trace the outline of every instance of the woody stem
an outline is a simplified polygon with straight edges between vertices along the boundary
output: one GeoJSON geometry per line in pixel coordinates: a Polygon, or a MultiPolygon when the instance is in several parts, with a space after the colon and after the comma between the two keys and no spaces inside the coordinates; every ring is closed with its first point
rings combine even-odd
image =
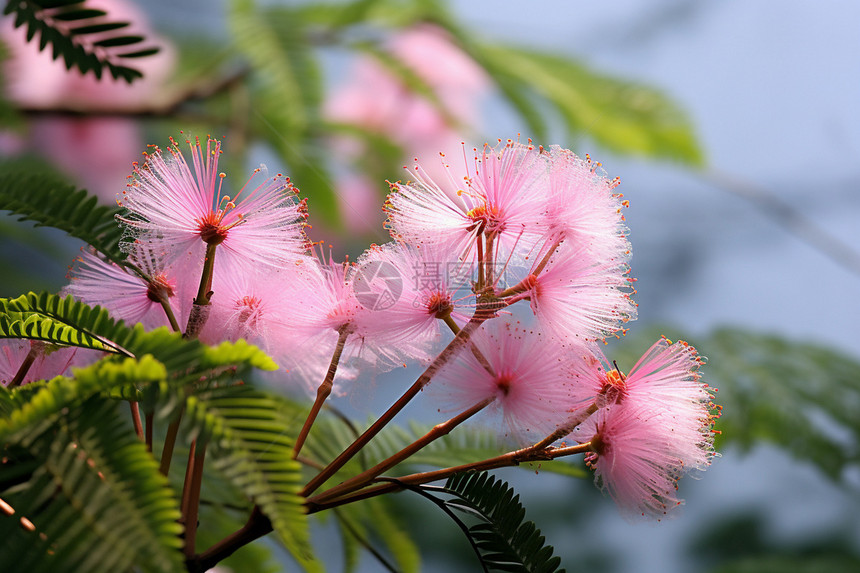
{"type": "Polygon", "coordinates": [[[362,488],[374,478],[403,461],[433,441],[448,434],[456,427],[482,410],[495,400],[495,395],[477,403],[467,410],[448,420],[435,426],[423,436],[410,444],[398,452],[369,469],[320,494],[309,499],[313,503],[319,503],[362,488]]]}
{"type": "Polygon", "coordinates": [[[342,354],[347,338],[351,331],[348,325],[344,325],[338,331],[339,335],[326,376],[317,391],[316,399],[298,436],[293,451],[293,459],[297,458],[318,415],[325,401],[331,392],[333,384],[333,380],[336,374],[340,358],[342,354]]]}
{"type": "Polygon", "coordinates": [[[361,435],[303,488],[299,495],[307,497],[311,494],[347,462],[353,457],[401,411],[436,374],[468,341],[472,334],[491,315],[479,309],[471,319],[447,346],[440,353],[409,389],[361,435]]]}

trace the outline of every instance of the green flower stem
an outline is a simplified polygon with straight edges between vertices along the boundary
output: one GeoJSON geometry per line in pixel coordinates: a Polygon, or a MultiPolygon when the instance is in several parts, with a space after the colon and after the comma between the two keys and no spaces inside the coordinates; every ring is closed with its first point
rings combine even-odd
{"type": "Polygon", "coordinates": [[[466,344],[473,333],[483,322],[494,315],[493,310],[483,309],[479,306],[475,314],[457,335],[440,353],[409,389],[360,436],[305,486],[299,495],[307,497],[315,491],[357,453],[403,409],[453,356],[466,344]]]}
{"type": "Polygon", "coordinates": [[[207,244],[202,273],[197,295],[194,300],[192,308],[190,313],[184,335],[187,338],[196,338],[198,333],[202,328],[208,318],[210,301],[212,294],[212,281],[214,269],[214,264],[217,244],[207,244]]]}
{"type": "Polygon", "coordinates": [[[160,303],[163,309],[168,320],[170,325],[174,332],[180,332],[181,328],[179,325],[174,313],[171,307],[167,298],[161,295],[160,299],[160,303]]]}
{"type": "Polygon", "coordinates": [[[448,420],[435,426],[423,436],[398,452],[369,469],[354,477],[345,481],[337,486],[309,499],[312,504],[326,501],[362,488],[372,480],[387,470],[395,466],[435,440],[450,433],[454,428],[479,412],[495,400],[495,395],[477,403],[467,410],[448,420]]]}
{"type": "Polygon", "coordinates": [[[349,325],[344,325],[338,331],[339,335],[326,376],[318,389],[315,401],[296,440],[293,452],[293,459],[297,458],[316,419],[325,401],[331,392],[339,361],[343,351],[347,338],[351,332],[349,325]]]}

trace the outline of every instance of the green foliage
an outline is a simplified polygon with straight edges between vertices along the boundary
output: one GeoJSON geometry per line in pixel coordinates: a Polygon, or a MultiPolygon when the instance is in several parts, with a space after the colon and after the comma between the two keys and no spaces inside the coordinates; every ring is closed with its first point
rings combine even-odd
{"type": "Polygon", "coordinates": [[[461,36],[461,40],[479,64],[486,68],[510,102],[523,117],[538,140],[545,141],[548,135],[543,110],[548,109],[560,116],[570,135],[586,135],[608,150],[618,153],[673,160],[695,165],[702,164],[702,155],[688,120],[676,104],[654,89],[599,73],[568,57],[498,44],[474,43],[461,36]]]}
{"type": "Polygon", "coordinates": [[[96,342],[102,345],[103,350],[127,356],[140,356],[151,354],[163,363],[177,380],[191,380],[207,371],[240,364],[243,368],[254,367],[266,370],[274,370],[278,367],[264,352],[242,340],[213,347],[209,347],[196,340],[185,339],[181,335],[162,328],[147,332],[139,324],[131,328],[120,321],[115,321],[102,307],[91,307],[70,297],[63,297],[49,293],[29,293],[14,299],[0,299],[0,322],[16,329],[27,329],[22,324],[46,324],[51,327],[40,328],[36,334],[42,335],[43,329],[53,336],[49,341],[57,344],[82,346],[96,348],[96,342]]]}
{"type": "Polygon", "coordinates": [[[276,150],[288,166],[290,176],[310,199],[313,212],[329,224],[336,224],[339,219],[336,198],[328,170],[328,157],[326,149],[318,139],[320,132],[319,106],[322,99],[321,71],[307,39],[305,25],[300,12],[284,8],[260,10],[252,0],[233,0],[229,14],[231,36],[236,48],[248,61],[252,70],[251,91],[251,105],[256,132],[276,150]]]}
{"type": "Polygon", "coordinates": [[[361,548],[369,550],[387,569],[411,573],[420,571],[420,553],[415,543],[407,533],[397,514],[397,508],[393,501],[382,498],[373,498],[337,508],[333,511],[340,529],[344,552],[345,572],[352,572],[358,565],[361,548]],[[381,543],[393,559],[393,564],[378,550],[373,546],[381,543]]]}
{"type": "Polygon", "coordinates": [[[165,378],[167,373],[163,365],[148,354],[139,360],[128,358],[121,361],[103,360],[84,368],[75,370],[75,378],[57,377],[40,386],[36,389],[15,389],[10,395],[19,398],[15,408],[9,411],[8,415],[0,419],[0,440],[19,440],[26,441],[35,428],[56,423],[56,418],[64,410],[92,397],[97,394],[122,385],[141,384],[156,382],[165,378]]]}
{"type": "Polygon", "coordinates": [[[39,50],[51,45],[53,60],[62,56],[68,70],[75,66],[82,74],[91,72],[99,79],[106,68],[115,79],[123,79],[129,83],[142,76],[140,71],[127,65],[124,60],[149,56],[159,52],[158,48],[138,46],[146,39],[137,35],[125,35],[118,31],[128,26],[129,22],[110,22],[105,11],[85,8],[83,0],[8,0],[4,13],[15,15],[15,27],[26,26],[27,40],[32,41],[38,34],[39,50]]]}
{"type": "Polygon", "coordinates": [[[256,503],[270,520],[275,531],[294,557],[306,571],[321,571],[321,566],[314,556],[310,545],[307,519],[299,492],[303,486],[300,465],[292,459],[293,440],[290,425],[285,422],[279,410],[279,403],[264,393],[247,386],[234,385],[212,388],[188,398],[186,405],[186,437],[208,442],[207,458],[233,485],[256,503]]]}
{"type": "Polygon", "coordinates": [[[4,453],[7,458],[0,468],[0,482],[4,488],[0,494],[15,510],[15,515],[0,515],[0,569],[7,571],[109,572],[126,570],[135,565],[146,571],[184,571],[180,551],[180,532],[178,503],[143,443],[138,440],[125,419],[120,417],[117,403],[92,398],[55,419],[55,423],[37,425],[13,442],[5,442],[4,453]],[[32,531],[21,526],[20,518],[25,518],[35,526],[32,531]]]}
{"type": "MultiPolygon", "coordinates": [[[[690,341],[707,354],[708,363],[702,370],[705,382],[719,389],[715,401],[723,406],[723,414],[715,427],[723,433],[718,438],[717,449],[733,443],[747,449],[763,441],[782,448],[795,457],[811,461],[832,479],[840,479],[844,469],[860,462],[857,452],[860,441],[860,378],[860,361],[829,348],[807,343],[792,341],[782,337],[730,328],[724,328],[690,341]]],[[[623,369],[630,367],[641,353],[657,339],[659,332],[652,329],[628,338],[622,348],[609,357],[617,357],[623,369]]]]}
{"type": "Polygon", "coordinates": [[[7,210],[13,215],[20,215],[19,220],[34,220],[38,226],[49,226],[57,228],[90,244],[105,256],[117,263],[123,263],[125,255],[118,246],[123,232],[115,220],[118,209],[98,204],[96,197],[65,183],[42,164],[37,162],[16,160],[0,162],[0,210],[7,210]]]}
{"type": "Polygon", "coordinates": [[[482,564],[486,569],[502,571],[527,571],[531,573],[548,573],[559,571],[560,558],[552,556],[553,548],[548,546],[533,522],[524,521],[525,511],[514,492],[504,481],[496,479],[485,472],[468,472],[451,476],[442,491],[456,497],[445,502],[446,506],[477,518],[480,522],[468,528],[468,534],[480,555],[482,564]]]}

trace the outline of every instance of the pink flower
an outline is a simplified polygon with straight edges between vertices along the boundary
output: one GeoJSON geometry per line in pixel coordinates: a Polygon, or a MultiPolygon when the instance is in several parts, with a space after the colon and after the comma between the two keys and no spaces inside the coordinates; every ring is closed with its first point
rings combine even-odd
{"type": "Polygon", "coordinates": [[[130,262],[134,263],[148,276],[148,280],[133,272],[101,259],[88,249],[78,258],[69,275],[70,283],[63,291],[92,306],[98,305],[107,309],[113,317],[132,325],[139,322],[149,329],[170,325],[164,309],[161,304],[161,299],[166,298],[180,327],[184,326],[190,310],[197,278],[201,272],[193,266],[185,267],[180,275],[175,268],[168,267],[157,260],[149,260],[141,252],[130,255],[130,262]]]}
{"type": "Polygon", "coordinates": [[[135,166],[134,174],[119,204],[128,210],[128,214],[120,219],[130,235],[170,262],[188,254],[195,260],[202,260],[206,245],[219,245],[219,256],[249,268],[258,265],[278,268],[300,258],[308,247],[303,231],[305,204],[295,200],[295,190],[289,180],[281,175],[265,179],[255,187],[250,186],[260,169],[254,170],[254,176],[232,197],[221,190],[226,174],[218,172],[218,161],[221,151],[221,143],[208,138],[205,149],[199,141],[184,140],[191,152],[192,164],[187,163],[178,143],[171,139],[167,159],[159,148],[149,155],[143,166],[135,166]]]}
{"type": "Polygon", "coordinates": [[[15,377],[31,350],[35,351],[35,357],[21,383],[25,384],[40,380],[48,380],[60,375],[67,374],[71,366],[78,365],[76,355],[80,349],[73,347],[59,347],[41,342],[15,339],[1,339],[0,344],[0,383],[6,387],[15,377]]]}
{"type": "Polygon", "coordinates": [[[474,256],[477,238],[482,234],[495,237],[497,249],[484,255],[491,258],[507,256],[523,234],[532,235],[545,232],[546,201],[549,187],[549,162],[534,146],[508,140],[499,150],[485,146],[475,160],[475,175],[459,185],[453,179],[440,184],[429,179],[418,165],[412,174],[416,182],[393,185],[386,206],[389,227],[394,238],[414,244],[439,243],[455,246],[463,252],[463,259],[474,256]]]}
{"type": "Polygon", "coordinates": [[[626,237],[627,230],[621,210],[628,203],[621,200],[621,195],[614,192],[619,183],[618,178],[610,180],[600,167],[600,163],[594,163],[588,156],[583,160],[570,151],[553,145],[549,151],[552,161],[548,212],[553,230],[558,234],[553,239],[571,244],[591,254],[597,261],[623,263],[630,258],[630,244],[626,237]]]}
{"type": "MultiPolygon", "coordinates": [[[[458,158],[465,133],[473,132],[479,123],[480,110],[479,101],[491,83],[485,71],[453,43],[451,37],[441,28],[426,23],[396,33],[387,44],[387,53],[424,81],[433,92],[436,101],[414,90],[402,81],[376,58],[360,55],[346,82],[334,89],[322,108],[324,115],[332,121],[356,126],[389,139],[403,150],[404,158],[420,162],[430,178],[439,181],[446,176],[446,167],[439,157],[440,150],[458,158]]],[[[368,159],[368,147],[356,138],[341,137],[332,142],[339,155],[355,165],[353,171],[362,170],[368,159]]],[[[351,198],[342,201],[341,208],[345,219],[352,220],[354,208],[360,209],[351,198]]],[[[357,185],[358,175],[353,174],[341,179],[345,183],[344,194],[350,193],[357,185]]],[[[362,231],[369,230],[364,221],[376,221],[376,215],[356,220],[362,231]]],[[[456,179],[460,180],[467,173],[456,163],[454,169],[456,179]]],[[[370,187],[373,183],[366,181],[361,187],[370,187]]]]}
{"type": "MultiPolygon", "coordinates": [[[[432,101],[410,89],[376,59],[365,57],[359,60],[347,84],[335,92],[323,107],[325,115],[335,121],[361,126],[376,132],[386,134],[412,152],[412,145],[437,137],[451,131],[450,122],[432,101]]],[[[436,26],[422,25],[398,33],[391,41],[388,52],[424,81],[435,93],[444,108],[459,122],[471,125],[478,111],[477,99],[487,88],[489,81],[484,70],[454,45],[446,32],[436,26]]]]}
{"type": "MultiPolygon", "coordinates": [[[[523,297],[529,297],[532,311],[546,330],[563,341],[602,339],[613,334],[637,316],[637,308],[630,296],[630,279],[626,276],[629,269],[624,265],[612,260],[603,261],[594,258],[585,246],[574,246],[564,243],[550,256],[544,269],[530,275],[520,284],[526,289],[523,297]]],[[[540,257],[534,257],[538,266],[540,257]]]]}
{"type": "Polygon", "coordinates": [[[475,308],[474,295],[469,288],[474,269],[472,264],[456,260],[456,253],[442,245],[426,245],[420,248],[401,243],[392,242],[381,246],[372,245],[360,259],[353,287],[360,300],[370,301],[369,297],[377,297],[378,305],[367,304],[371,307],[367,318],[376,322],[375,331],[395,345],[423,340],[440,341],[441,320],[451,317],[461,325],[469,319],[475,308]]]}
{"type": "MultiPolygon", "coordinates": [[[[381,371],[404,365],[408,361],[426,359],[425,340],[412,340],[387,329],[388,314],[378,305],[380,301],[376,293],[359,288],[357,293],[354,285],[358,274],[355,263],[338,263],[330,258],[321,262],[312,257],[303,262],[298,275],[299,281],[293,285],[294,292],[291,297],[290,326],[301,340],[301,348],[291,349],[292,361],[304,361],[305,349],[320,350],[326,357],[322,362],[326,368],[341,333],[346,333],[345,345],[340,362],[345,367],[361,362],[381,371]]],[[[320,376],[316,384],[323,380],[320,376]]]]}
{"type": "Polygon", "coordinates": [[[566,373],[567,354],[565,349],[535,330],[522,325],[497,319],[484,324],[472,339],[476,352],[465,348],[453,362],[445,366],[430,387],[431,391],[445,401],[448,407],[462,411],[485,399],[496,398],[487,412],[502,418],[506,430],[522,442],[535,442],[549,435],[567,421],[576,406],[572,400],[572,381],[566,373]]]}
{"type": "Polygon", "coordinates": [[[713,422],[719,414],[719,407],[714,405],[712,391],[700,379],[698,369],[702,361],[693,347],[681,341],[672,344],[664,338],[657,342],[637,363],[627,376],[605,366],[605,360],[599,352],[573,363],[571,371],[578,383],[578,397],[603,395],[606,405],[570,434],[580,443],[591,442],[593,452],[585,459],[595,471],[596,482],[612,496],[625,513],[660,518],[682,502],[676,497],[676,482],[685,472],[707,469],[715,455],[713,449],[713,422]]]}

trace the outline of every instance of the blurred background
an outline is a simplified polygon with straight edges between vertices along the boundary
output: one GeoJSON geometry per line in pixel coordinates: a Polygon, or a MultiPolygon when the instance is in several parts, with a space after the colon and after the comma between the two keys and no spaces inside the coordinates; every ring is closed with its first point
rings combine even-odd
{"type": "MultiPolygon", "coordinates": [[[[498,472],[520,492],[528,512],[570,571],[631,572],[860,571],[860,372],[858,339],[860,272],[860,5],[850,1],[797,2],[722,0],[475,2],[368,0],[336,3],[98,0],[89,3],[126,22],[160,52],[133,62],[145,77],[131,84],[83,76],[30,45],[8,16],[0,27],[4,50],[0,145],[4,158],[57,170],[111,204],[147,143],[163,144],[180,130],[225,138],[225,159],[241,171],[261,163],[288,174],[309,200],[314,239],[332,243],[336,254],[359,254],[368,243],[387,241],[380,208],[390,181],[405,178],[401,167],[417,156],[429,171],[441,172],[440,150],[456,173],[473,146],[511,137],[564,146],[602,162],[610,177],[619,176],[626,200],[640,315],[627,338],[605,349],[626,370],[660,333],[691,340],[710,361],[704,374],[721,391],[720,456],[701,480],[682,480],[682,515],[658,524],[628,524],[589,482],[521,469],[498,472]]],[[[0,217],[3,274],[0,296],[63,286],[65,267],[80,247],[56,233],[24,226],[0,217]]],[[[472,571],[478,566],[456,527],[421,501],[403,499],[396,509],[404,528],[414,536],[425,572],[472,571]]],[[[321,522],[317,543],[332,572],[344,569],[336,527],[321,522]]],[[[290,559],[271,542],[270,570],[292,570],[290,559]]],[[[255,555],[231,564],[238,570],[257,570],[264,558],[255,555]]],[[[380,564],[365,552],[357,570],[380,571],[380,564]]]]}

